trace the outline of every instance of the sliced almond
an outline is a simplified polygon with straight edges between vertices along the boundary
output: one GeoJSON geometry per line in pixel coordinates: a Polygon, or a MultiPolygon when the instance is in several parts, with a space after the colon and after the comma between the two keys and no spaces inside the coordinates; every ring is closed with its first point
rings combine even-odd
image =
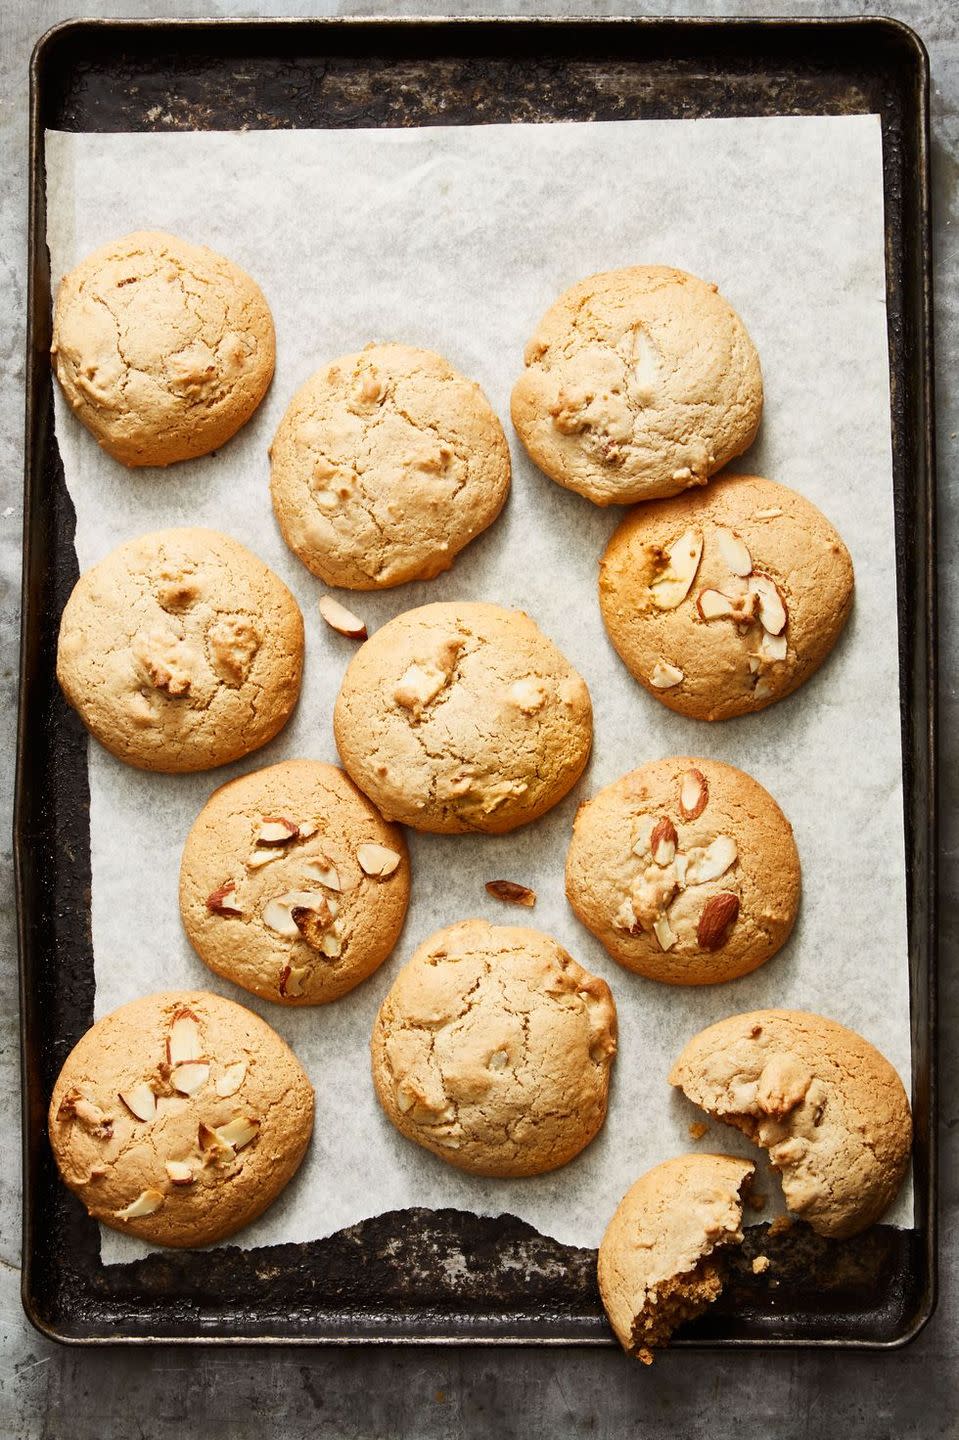
{"type": "Polygon", "coordinates": [[[779,507],[770,507],[758,510],[756,510],[754,519],[767,519],[776,518],[782,515],[784,511],[779,507]]]}
{"type": "Polygon", "coordinates": [[[309,966],[295,967],[288,964],[282,968],[278,985],[278,989],[281,996],[294,998],[302,996],[304,992],[304,982],[310,973],[309,966]]]}
{"type": "Polygon", "coordinates": [[[719,835],[694,859],[690,859],[687,868],[687,885],[700,885],[719,878],[736,862],[738,854],[736,843],[730,836],[719,835]]]}
{"type": "Polygon", "coordinates": [[[485,889],[492,896],[506,903],[531,908],[536,904],[536,893],[528,887],[513,881],[503,879],[490,881],[485,883],[485,889]]]}
{"type": "Polygon", "coordinates": [[[718,950],[725,944],[731,929],[738,917],[740,906],[739,896],[731,892],[721,892],[709,898],[701,913],[697,928],[697,940],[701,949],[712,951],[718,950]]]}
{"type": "Polygon", "coordinates": [[[720,591],[715,589],[708,589],[701,592],[697,600],[697,608],[702,620],[709,621],[718,618],[726,618],[734,615],[736,607],[731,599],[720,591]]]}
{"type": "Polygon", "coordinates": [[[208,1082],[210,1071],[210,1064],[204,1061],[188,1061],[175,1066],[171,1075],[171,1083],[178,1092],[185,1095],[193,1095],[208,1082]]]}
{"type": "Polygon", "coordinates": [[[690,528],[666,549],[667,564],[665,570],[650,586],[650,593],[654,603],[660,609],[673,609],[679,606],[686,597],[692,585],[699,566],[703,545],[702,532],[690,528]]]}
{"type": "Polygon", "coordinates": [[[342,942],[340,938],[334,934],[328,934],[323,937],[320,947],[321,952],[329,958],[338,958],[342,952],[342,942]]]}
{"type": "Polygon", "coordinates": [[[641,857],[645,855],[651,851],[652,834],[656,826],[656,818],[651,815],[644,815],[639,818],[636,828],[637,837],[632,847],[633,852],[641,857]]]}
{"type": "Polygon", "coordinates": [[[678,884],[681,890],[686,887],[687,879],[688,858],[683,854],[677,853],[674,859],[673,864],[678,884]]]}
{"type": "Polygon", "coordinates": [[[240,1060],[227,1065],[215,1082],[215,1091],[218,1096],[227,1097],[236,1093],[242,1085],[245,1078],[248,1066],[246,1060],[240,1060]]]}
{"type": "Polygon", "coordinates": [[[287,845],[299,837],[299,827],[291,820],[286,817],[263,817],[256,838],[257,846],[268,846],[287,845]]]}
{"type": "Polygon", "coordinates": [[[131,1113],[139,1120],[145,1122],[152,1121],[156,1114],[156,1097],[154,1092],[145,1081],[130,1089],[119,1093],[119,1098],[131,1113]]]}
{"type": "Polygon", "coordinates": [[[669,817],[664,817],[658,821],[652,832],[650,840],[650,846],[655,863],[660,866],[666,866],[672,863],[676,855],[677,834],[675,827],[669,817]]]}
{"type": "Polygon", "coordinates": [[[365,874],[377,878],[387,878],[396,871],[401,861],[401,855],[385,846],[375,843],[367,843],[359,846],[356,853],[357,860],[365,874]]]}
{"type": "Polygon", "coordinates": [[[206,908],[212,913],[225,916],[234,916],[241,915],[242,911],[236,896],[236,885],[232,882],[225,882],[206,899],[206,908]]]}
{"type": "Polygon", "coordinates": [[[681,683],[684,678],[684,672],[676,666],[664,661],[657,661],[650,677],[650,684],[656,689],[669,689],[681,683]]]}
{"type": "Polygon", "coordinates": [[[198,1147],[204,1152],[208,1159],[216,1161],[225,1161],[234,1157],[234,1152],[233,1146],[220,1138],[217,1132],[204,1122],[200,1122],[198,1128],[198,1147]]]}
{"type": "Polygon", "coordinates": [[[174,1014],[166,1041],[167,1060],[172,1067],[181,1063],[200,1059],[202,1054],[201,1035],[197,1017],[191,1010],[183,1008],[174,1014]]]}
{"type": "Polygon", "coordinates": [[[217,1127],[215,1134],[220,1141],[230,1146],[235,1150],[240,1150],[252,1141],[258,1133],[260,1126],[260,1121],[252,1117],[241,1115],[237,1115],[225,1125],[217,1127]]]}
{"type": "Polygon", "coordinates": [[[331,890],[340,892],[342,888],[338,872],[326,857],[322,856],[302,862],[301,872],[311,878],[316,880],[325,887],[331,890]]]}
{"type": "Polygon", "coordinates": [[[788,617],[786,606],[774,582],[765,576],[757,575],[751,581],[750,590],[757,597],[759,608],[759,619],[765,631],[774,636],[779,635],[785,627],[788,617]]]}
{"type": "Polygon", "coordinates": [[[278,859],[282,858],[283,851],[275,848],[273,849],[265,849],[254,851],[245,863],[248,869],[253,869],[260,868],[278,859]]]}
{"type": "Polygon", "coordinates": [[[56,1119],[60,1120],[67,1116],[73,1116],[88,1130],[98,1138],[107,1139],[113,1135],[113,1118],[93,1101],[74,1088],[64,1096],[58,1108],[56,1119]]]}
{"type": "Polygon", "coordinates": [[[265,925],[276,933],[286,938],[294,939],[299,937],[300,931],[292,916],[293,908],[314,909],[326,909],[324,897],[315,892],[290,891],[267,901],[261,913],[261,917],[265,925]]]}
{"type": "Polygon", "coordinates": [[[753,563],[749,550],[741,538],[734,532],[723,527],[717,527],[716,534],[717,543],[723,562],[733,574],[745,577],[752,573],[753,563]]]}
{"type": "Polygon", "coordinates": [[[681,778],[679,803],[682,816],[687,821],[695,819],[704,811],[708,802],[708,783],[704,774],[699,769],[691,769],[684,772],[681,778]]]}
{"type": "Polygon", "coordinates": [[[313,836],[316,832],[318,827],[316,822],[312,821],[304,821],[299,823],[298,828],[298,839],[304,840],[313,836]]]}
{"type": "Polygon", "coordinates": [[[166,1161],[164,1167],[171,1182],[176,1185],[187,1185],[193,1183],[195,1178],[193,1168],[189,1163],[182,1161],[166,1161]]]}
{"type": "Polygon", "coordinates": [[[333,597],[329,595],[323,595],[319,601],[319,611],[325,622],[333,629],[348,638],[363,640],[367,638],[367,628],[365,623],[333,597]]]}
{"type": "Polygon", "coordinates": [[[666,915],[659,915],[653,923],[653,930],[661,949],[667,952],[675,943],[677,938],[670,925],[666,915]]]}
{"type": "Polygon", "coordinates": [[[769,660],[775,662],[781,662],[787,658],[788,648],[788,642],[784,635],[772,635],[764,630],[760,643],[760,654],[769,660]]]}
{"type": "Polygon", "coordinates": [[[164,1201],[164,1195],[159,1191],[151,1187],[141,1192],[139,1196],[124,1209],[114,1212],[114,1218],[125,1221],[150,1216],[160,1208],[164,1201]]]}

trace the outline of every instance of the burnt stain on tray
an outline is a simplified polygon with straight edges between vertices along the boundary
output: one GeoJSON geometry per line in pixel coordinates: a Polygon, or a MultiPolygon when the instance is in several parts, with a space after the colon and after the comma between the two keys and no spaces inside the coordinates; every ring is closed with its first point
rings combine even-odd
{"type": "Polygon", "coordinates": [[[888,290],[914,1071],[916,1229],[878,1226],[848,1242],[827,1241],[800,1224],[773,1235],[765,1224],[748,1227],[742,1248],[728,1252],[724,1295],[704,1317],[682,1329],[673,1344],[896,1344],[916,1333],[934,1306],[933,980],[935,916],[933,505],[928,293],[927,74],[919,46],[904,28],[886,21],[639,21],[68,22],[41,41],[33,63],[31,261],[23,639],[16,817],[25,1078],[24,1303],[31,1320],[55,1338],[74,1340],[554,1340],[612,1343],[597,1293],[594,1251],[558,1244],[514,1217],[414,1209],[381,1215],[319,1241],[264,1247],[159,1252],[129,1264],[102,1265],[97,1227],[59,1181],[46,1138],[45,1106],[65,1055],[93,1021],[94,977],[90,921],[89,799],[86,733],[59,693],[54,674],[58,619],[77,575],[73,512],[55,442],[49,357],[51,280],[45,242],[43,129],[96,131],[388,126],[879,112],[883,125],[888,290]],[[762,1254],[771,1266],[755,1275],[751,1261],[762,1254]]]}

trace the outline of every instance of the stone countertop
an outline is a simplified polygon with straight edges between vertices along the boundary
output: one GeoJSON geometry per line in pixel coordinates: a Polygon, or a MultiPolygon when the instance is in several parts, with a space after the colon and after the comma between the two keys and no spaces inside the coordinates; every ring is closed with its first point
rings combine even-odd
{"type": "MultiPolygon", "coordinates": [[[[955,671],[959,587],[950,568],[941,563],[942,968],[940,976],[942,1047],[940,1141],[942,1196],[940,1304],[933,1320],[913,1345],[890,1353],[815,1352],[665,1353],[646,1371],[612,1350],[381,1347],[284,1349],[69,1349],[50,1344],[30,1328],[19,1300],[19,1104],[16,954],[10,839],[16,714],[26,279],[28,61],[34,42],[47,28],[84,8],[64,0],[8,0],[0,25],[0,133],[4,183],[0,195],[0,362],[0,476],[0,717],[2,829],[0,915],[5,962],[0,980],[0,1146],[8,1161],[0,1170],[0,1439],[128,1440],[132,1437],[194,1435],[206,1440],[310,1436],[463,1440],[467,1437],[586,1436],[607,1440],[629,1434],[699,1440],[846,1435],[881,1440],[959,1436],[959,1296],[959,1245],[950,1225],[956,1215],[957,1051],[947,1043],[959,1014],[959,979],[948,971],[957,940],[959,742],[955,671]]],[[[838,0],[725,3],[721,0],[538,4],[535,0],[495,0],[457,6],[421,0],[339,6],[327,0],[182,0],[165,6],[169,15],[424,14],[683,14],[724,15],[893,14],[916,29],[931,52],[932,94],[940,556],[955,555],[959,538],[959,254],[953,240],[959,209],[959,7],[950,0],[838,0]]],[[[86,8],[102,17],[150,15],[158,8],[148,0],[100,0],[86,8]]]]}

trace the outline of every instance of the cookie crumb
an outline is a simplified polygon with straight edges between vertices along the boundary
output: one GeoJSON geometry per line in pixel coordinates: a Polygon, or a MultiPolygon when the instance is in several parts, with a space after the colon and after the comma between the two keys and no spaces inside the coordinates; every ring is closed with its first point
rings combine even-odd
{"type": "Polygon", "coordinates": [[[696,1121],[689,1124],[688,1128],[688,1132],[691,1138],[696,1141],[700,1140],[704,1135],[708,1133],[709,1125],[701,1121],[696,1121]]]}
{"type": "Polygon", "coordinates": [[[771,1263],[768,1257],[764,1255],[757,1255],[752,1262],[752,1272],[757,1275],[764,1273],[769,1269],[771,1263]]]}
{"type": "Polygon", "coordinates": [[[769,1227],[768,1234],[770,1238],[787,1232],[793,1227],[793,1220],[788,1216],[783,1215],[774,1218],[769,1227]]]}

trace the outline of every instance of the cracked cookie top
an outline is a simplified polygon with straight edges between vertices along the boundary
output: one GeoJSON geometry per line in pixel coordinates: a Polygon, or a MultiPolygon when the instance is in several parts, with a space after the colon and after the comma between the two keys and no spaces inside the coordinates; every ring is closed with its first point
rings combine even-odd
{"type": "Polygon", "coordinates": [[[851,557],[840,536],[823,513],[795,490],[763,478],[733,474],[719,478],[704,491],[641,505],[626,515],[612,535],[600,565],[599,596],[603,621],[615,648],[634,677],[666,707],[697,719],[718,720],[758,711],[793,692],[819,668],[838,640],[852,607],[854,580],[851,557]]]}
{"type": "Polygon", "coordinates": [[[694,757],[671,757],[640,767],[598,792],[577,814],[566,862],[566,893],[576,914],[621,965],[649,978],[673,984],[711,984],[743,976],[767,961],[788,939],[796,918],[800,892],[800,863],[790,824],[770,794],[748,774],[724,763],[694,757]]]}
{"type": "Polygon", "coordinates": [[[62,1177],[96,1220],[152,1243],[175,1246],[205,1245],[221,1239],[253,1220],[276,1198],[299,1166],[312,1132],[314,1099],[309,1080],[287,1045],[264,1021],[240,1005],[206,992],[159,993],[131,1002],[103,1017],[82,1037],[65,1062],[53,1090],[48,1117],[49,1139],[62,1177]]]}
{"type": "Polygon", "coordinates": [[[524,352],[526,368],[513,389],[511,418],[531,458],[551,479],[601,505],[629,503],[669,495],[703,483],[754,441],[764,403],[759,358],[740,318],[713,284],[665,266],[639,266],[590,276],[564,292],[544,316],[524,352]]]}
{"type": "Polygon", "coordinates": [[[410,891],[409,861],[401,829],[388,824],[340,769],[313,760],[289,760],[234,779],[214,792],[192,826],[185,845],[180,870],[180,909],[187,935],[202,960],[217,973],[267,999],[290,1005],[318,1004],[337,999],[370,975],[389,956],[402,928],[410,891]]]}
{"type": "Polygon", "coordinates": [[[307,567],[329,585],[368,591],[431,578],[450,568],[456,555],[499,515],[511,483],[509,451],[502,428],[478,384],[459,375],[441,355],[399,344],[382,344],[336,359],[312,376],[295,395],[280,424],[271,448],[273,506],[285,541],[307,567]]]}
{"type": "Polygon", "coordinates": [[[304,639],[302,615],[290,591],[264,563],[232,538],[207,529],[189,528],[154,532],[123,544],[79,577],[62,615],[56,673],[65,695],[96,739],[119,758],[142,769],[175,772],[208,769],[246,755],[273,738],[290,716],[300,690],[304,639]]]}
{"type": "Polygon", "coordinates": [[[908,1170],[912,1131],[909,1104],[898,1074],[882,1054],[859,1034],[823,1016],[797,1011],[770,1009],[735,1015],[706,1028],[689,1041],[669,1073],[669,1082],[712,1116],[735,1126],[768,1152],[772,1166],[780,1172],[786,1206],[820,1234],[840,1238],[854,1235],[879,1219],[896,1195],[908,1170]]]}
{"type": "Polygon", "coordinates": [[[127,466],[161,466],[208,453],[224,444],[253,414],[270,384],[275,362],[274,326],[266,300],[251,277],[229,260],[211,250],[159,232],[133,232],[93,252],[62,279],[56,300],[51,351],[55,372],[71,409],[108,453],[127,466]]]}
{"type": "Polygon", "coordinates": [[[402,1134],[457,1167],[479,1175],[513,1177],[543,1173],[567,1163],[595,1137],[605,1120],[611,1066],[616,1048],[616,1011],[608,985],[582,968],[550,937],[529,927],[493,926],[482,920],[468,920],[440,930],[422,944],[396,978],[375,1020],[371,1044],[373,1077],[378,1097],[390,1120],[402,1134]]]}
{"type": "Polygon", "coordinates": [[[448,602],[424,606],[396,616],[361,646],[347,669],[334,709],[334,735],[345,769],[387,818],[436,833],[504,832],[540,817],[569,791],[586,766],[592,735],[591,703],[585,682],[527,614],[480,602],[448,602]]]}

